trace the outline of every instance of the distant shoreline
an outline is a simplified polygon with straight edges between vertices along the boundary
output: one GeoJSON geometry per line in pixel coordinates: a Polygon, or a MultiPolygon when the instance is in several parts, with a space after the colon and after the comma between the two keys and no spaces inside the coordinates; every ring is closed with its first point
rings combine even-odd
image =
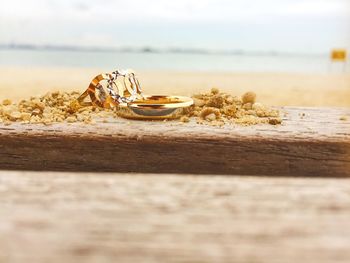
{"type": "Polygon", "coordinates": [[[142,47],[138,48],[130,47],[121,47],[117,48],[113,47],[96,47],[92,46],[88,47],[79,46],[61,45],[45,45],[23,44],[10,44],[0,44],[0,50],[19,50],[42,51],[62,51],[85,52],[104,52],[127,53],[139,53],[176,54],[192,54],[215,55],[256,56],[287,56],[294,57],[298,56],[307,57],[315,57],[324,56],[328,54],[322,53],[315,54],[309,53],[310,54],[304,53],[278,52],[274,51],[255,51],[233,50],[214,50],[186,48],[164,48],[164,49],[149,47],[142,47]]]}

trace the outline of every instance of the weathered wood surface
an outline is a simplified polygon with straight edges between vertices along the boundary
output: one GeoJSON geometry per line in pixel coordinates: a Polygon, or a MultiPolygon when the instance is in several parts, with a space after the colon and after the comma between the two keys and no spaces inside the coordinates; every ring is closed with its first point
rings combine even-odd
{"type": "Polygon", "coordinates": [[[79,262],[228,262],[271,263],[275,262],[346,263],[350,262],[350,179],[228,176],[174,175],[103,174],[38,172],[11,172],[1,171],[0,176],[0,262],[63,262],[68,263],[79,262]]]}
{"type": "Polygon", "coordinates": [[[246,127],[235,125],[227,125],[223,127],[215,127],[196,124],[195,119],[185,125],[178,121],[156,122],[132,121],[119,118],[111,120],[107,123],[99,122],[95,125],[78,124],[28,125],[17,123],[10,126],[0,126],[0,169],[36,170],[104,171],[121,172],[172,173],[267,175],[310,176],[332,176],[345,177],[350,176],[350,109],[314,108],[285,108],[286,115],[281,126],[261,125],[246,127]],[[339,120],[343,116],[348,116],[348,120],[339,120]]]}

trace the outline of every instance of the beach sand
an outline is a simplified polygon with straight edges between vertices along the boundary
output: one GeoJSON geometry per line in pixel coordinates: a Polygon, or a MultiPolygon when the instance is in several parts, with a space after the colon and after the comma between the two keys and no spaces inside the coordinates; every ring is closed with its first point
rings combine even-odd
{"type": "MultiPolygon", "coordinates": [[[[145,94],[152,94],[190,95],[199,92],[203,92],[215,87],[234,95],[241,95],[247,91],[253,91],[257,93],[258,99],[261,103],[277,106],[329,106],[350,107],[350,74],[308,74],[286,73],[230,73],[220,72],[216,73],[198,72],[136,71],[145,94]]],[[[44,94],[48,91],[59,90],[66,91],[75,90],[83,92],[93,77],[101,72],[107,72],[111,70],[105,69],[79,68],[41,68],[19,67],[0,67],[0,100],[8,98],[14,101],[34,95],[44,94]]]]}

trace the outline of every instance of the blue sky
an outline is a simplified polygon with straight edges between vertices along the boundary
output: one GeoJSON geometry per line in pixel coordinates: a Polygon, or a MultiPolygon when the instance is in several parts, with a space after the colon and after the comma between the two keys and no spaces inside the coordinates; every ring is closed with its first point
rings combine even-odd
{"type": "Polygon", "coordinates": [[[317,53],[323,53],[334,47],[344,47],[350,49],[350,0],[189,0],[178,0],[174,1],[158,0],[135,0],[131,1],[107,0],[103,1],[93,0],[0,0],[0,43],[22,43],[91,46],[112,47],[122,47],[126,46],[139,47],[149,46],[159,48],[177,47],[182,48],[201,48],[215,50],[231,50],[238,49],[250,51],[271,51],[317,53]]]}

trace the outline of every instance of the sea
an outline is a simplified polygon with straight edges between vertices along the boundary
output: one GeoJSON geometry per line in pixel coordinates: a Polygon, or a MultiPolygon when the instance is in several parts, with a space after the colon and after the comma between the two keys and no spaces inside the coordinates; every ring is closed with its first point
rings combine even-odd
{"type": "Polygon", "coordinates": [[[349,59],[347,64],[339,62],[331,62],[328,54],[313,55],[297,54],[237,54],[174,52],[159,52],[97,51],[65,50],[29,50],[7,49],[0,49],[0,66],[48,67],[76,67],[122,69],[129,68],[137,70],[191,71],[200,71],[209,72],[213,71],[228,72],[273,72],[308,73],[335,73],[350,72],[349,59]]]}

